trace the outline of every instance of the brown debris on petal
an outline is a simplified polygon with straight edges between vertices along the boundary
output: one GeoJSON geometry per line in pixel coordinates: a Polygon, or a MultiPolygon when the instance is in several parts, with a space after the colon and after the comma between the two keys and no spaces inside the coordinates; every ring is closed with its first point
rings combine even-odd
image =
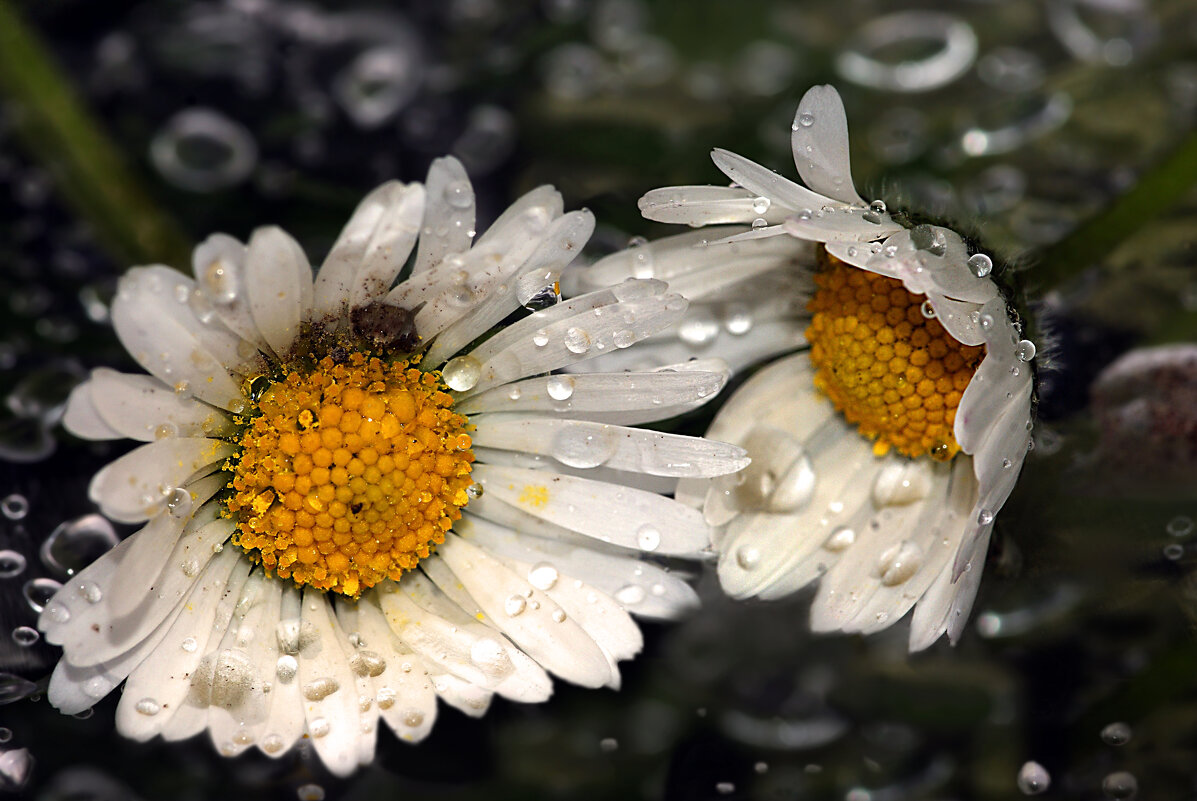
{"type": "Polygon", "coordinates": [[[421,340],[415,328],[414,313],[405,308],[377,301],[360,307],[352,308],[350,315],[353,331],[360,336],[366,339],[377,348],[408,353],[414,351],[421,340]]]}

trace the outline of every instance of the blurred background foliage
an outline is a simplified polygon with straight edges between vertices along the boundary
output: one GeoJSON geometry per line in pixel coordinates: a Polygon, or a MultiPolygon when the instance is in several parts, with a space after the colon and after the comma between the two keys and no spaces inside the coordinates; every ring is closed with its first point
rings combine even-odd
{"type": "Polygon", "coordinates": [[[842,799],[846,801],[1014,797],[1050,777],[1047,798],[1197,798],[1197,355],[1197,190],[1197,7],[1187,0],[838,1],[454,0],[400,3],[281,0],[0,0],[0,620],[0,790],[38,799],[376,798],[497,799],[842,799]],[[848,107],[855,178],[864,196],[935,215],[971,230],[1014,265],[1001,277],[1017,293],[1039,350],[1039,423],[1021,483],[1000,518],[976,609],[963,643],[907,657],[903,626],[869,639],[808,635],[805,599],[740,605],[723,599],[709,574],[698,579],[705,608],[679,626],[653,626],[618,695],[560,686],[552,702],[527,708],[501,702],[480,722],[445,708],[430,740],[414,748],[383,734],[374,766],[340,782],[307,757],[220,759],[206,742],[133,744],[114,734],[112,697],[83,720],[60,716],[40,696],[56,653],[29,630],[47,591],[129,531],[94,516],[84,491],[91,473],[125,446],[78,442],[57,426],[69,388],[96,365],[135,369],[110,329],[107,306],[121,270],[157,261],[188,270],[191,245],[214,230],[245,238],[256,225],[281,224],[318,260],[364,192],[386,179],[421,180],[431,158],[453,152],[477,185],[481,228],[519,194],[547,181],[600,220],[586,259],[668,231],[640,220],[635,199],[657,185],[723,182],[707,152],[725,146],[793,176],[788,130],[798,99],[810,84],[836,83],[848,107]]]}

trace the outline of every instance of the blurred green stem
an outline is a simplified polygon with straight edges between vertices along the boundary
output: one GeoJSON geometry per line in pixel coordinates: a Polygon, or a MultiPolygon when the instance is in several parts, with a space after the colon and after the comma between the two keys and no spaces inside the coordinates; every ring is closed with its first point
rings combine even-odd
{"type": "Polygon", "coordinates": [[[1044,287],[1056,286],[1102,260],[1106,255],[1148,223],[1159,218],[1197,185],[1197,132],[1190,132],[1172,153],[1148,170],[1131,189],[1115,200],[1113,204],[1085,222],[1061,241],[1045,249],[1037,259],[1038,263],[1033,272],[1033,279],[1044,287]]]}
{"type": "Polygon", "coordinates": [[[14,127],[23,144],[54,175],[58,189],[84,220],[91,224],[101,242],[119,264],[161,262],[181,267],[189,262],[190,242],[177,223],[148,196],[121,154],[83,104],[38,37],[9,0],[0,0],[0,89],[12,111],[14,127]]]}

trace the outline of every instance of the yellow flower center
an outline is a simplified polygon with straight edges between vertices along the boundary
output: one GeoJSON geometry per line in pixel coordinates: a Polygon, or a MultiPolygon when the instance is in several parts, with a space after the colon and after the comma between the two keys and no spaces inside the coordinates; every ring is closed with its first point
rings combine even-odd
{"type": "Polygon", "coordinates": [[[352,597],[387,578],[396,579],[417,565],[444,536],[467,502],[473,456],[466,418],[451,410],[451,399],[441,386],[439,374],[354,353],[343,364],[326,357],[311,370],[296,370],[268,386],[257,399],[258,414],[249,423],[240,440],[241,454],[231,465],[233,493],[226,506],[237,525],[232,541],[277,576],[352,597]]]}
{"type": "Polygon", "coordinates": [[[807,308],[813,315],[805,336],[810,344],[810,358],[816,370],[814,385],[828,397],[849,423],[856,424],[860,432],[874,441],[874,453],[882,456],[892,449],[911,457],[927,455],[948,461],[961,450],[952,433],[958,404],[986,351],[983,346],[964,346],[948,333],[938,320],[923,313],[924,298],[907,291],[900,281],[847,265],[820,248],[820,269],[814,276],[817,289],[807,308]]]}

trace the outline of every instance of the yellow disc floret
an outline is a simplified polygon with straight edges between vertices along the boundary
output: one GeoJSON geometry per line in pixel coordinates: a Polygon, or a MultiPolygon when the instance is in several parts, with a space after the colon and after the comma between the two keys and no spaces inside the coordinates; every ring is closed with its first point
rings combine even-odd
{"type": "Polygon", "coordinates": [[[813,315],[806,334],[816,374],[814,384],[862,434],[874,440],[874,452],[882,456],[892,448],[909,457],[929,455],[942,460],[950,459],[961,450],[953,435],[956,409],[984,354],[984,346],[965,346],[950,335],[938,320],[923,313],[924,298],[905,289],[900,281],[849,266],[820,249],[820,269],[814,276],[817,289],[807,308],[813,315]]]}
{"type": "Polygon", "coordinates": [[[250,421],[240,439],[241,453],[229,466],[233,475],[227,508],[237,525],[232,541],[278,577],[353,597],[386,578],[398,579],[440,543],[467,501],[473,455],[465,418],[451,410],[451,398],[440,384],[439,375],[355,353],[339,364],[326,357],[310,370],[294,370],[262,391],[256,403],[259,414],[250,421]]]}

